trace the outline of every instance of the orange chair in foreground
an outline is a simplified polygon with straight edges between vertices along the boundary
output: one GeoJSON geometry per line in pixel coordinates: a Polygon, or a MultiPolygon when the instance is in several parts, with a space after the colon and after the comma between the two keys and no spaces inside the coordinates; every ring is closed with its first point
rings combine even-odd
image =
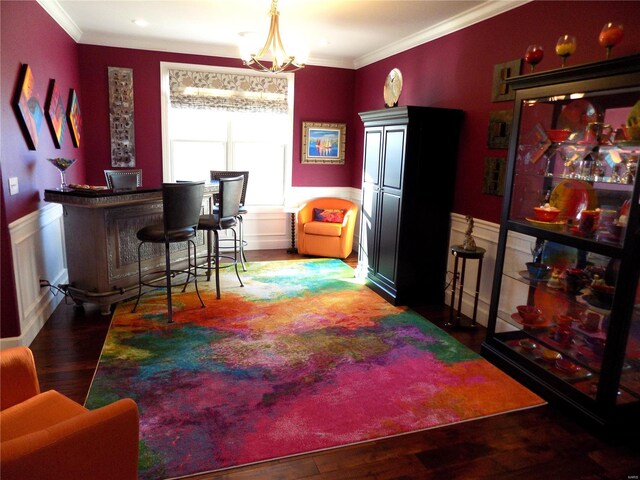
{"type": "Polygon", "coordinates": [[[41,394],[32,351],[26,347],[16,347],[0,351],[0,475],[3,480],[128,480],[137,478],[139,427],[137,406],[132,399],[122,399],[104,407],[91,411],[52,389],[41,394]]]}
{"type": "Polygon", "coordinates": [[[347,258],[353,250],[353,239],[358,208],[352,201],[336,198],[325,197],[311,200],[301,207],[298,213],[298,253],[308,255],[341,258],[347,258]]]}

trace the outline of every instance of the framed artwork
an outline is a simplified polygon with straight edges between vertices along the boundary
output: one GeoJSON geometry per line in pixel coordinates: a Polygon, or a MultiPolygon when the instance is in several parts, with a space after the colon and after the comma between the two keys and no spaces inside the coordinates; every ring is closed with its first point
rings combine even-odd
{"type": "Polygon", "coordinates": [[[45,112],[50,131],[56,148],[61,148],[65,130],[65,112],[64,103],[58,87],[54,79],[51,79],[49,85],[47,100],[45,106],[45,112]]]}
{"type": "Polygon", "coordinates": [[[345,164],[345,148],[346,124],[342,123],[303,122],[302,155],[302,164],[345,164]]]}
{"type": "Polygon", "coordinates": [[[505,81],[510,77],[520,75],[522,61],[520,58],[512,61],[495,65],[493,74],[492,95],[492,102],[509,101],[515,99],[515,91],[513,91],[505,81]]]}
{"type": "Polygon", "coordinates": [[[129,68],[108,67],[110,119],[111,147],[111,167],[126,167],[130,168],[135,166],[134,109],[133,82],[133,70],[129,68]]]}
{"type": "Polygon", "coordinates": [[[23,64],[20,71],[16,93],[14,99],[14,107],[17,118],[29,149],[35,151],[38,145],[40,127],[44,118],[43,111],[38,96],[34,90],[35,80],[31,69],[28,64],[23,64]]]}
{"type": "Polygon", "coordinates": [[[484,165],[484,173],[482,193],[500,196],[504,195],[505,179],[505,173],[506,159],[501,157],[486,157],[484,165]]]}
{"type": "Polygon", "coordinates": [[[490,116],[488,134],[488,147],[494,149],[507,149],[513,120],[513,110],[504,110],[498,111],[490,112],[490,116]]]}
{"type": "Polygon", "coordinates": [[[73,144],[75,147],[79,147],[80,143],[82,126],[82,117],[76,93],[73,87],[70,91],[67,112],[67,119],[69,124],[70,132],[73,144]]]}

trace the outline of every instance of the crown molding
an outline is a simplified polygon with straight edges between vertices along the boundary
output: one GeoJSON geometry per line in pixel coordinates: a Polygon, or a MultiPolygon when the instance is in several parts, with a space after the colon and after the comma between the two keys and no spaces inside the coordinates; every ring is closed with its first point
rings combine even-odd
{"type": "MultiPolygon", "coordinates": [[[[209,45],[195,42],[180,42],[157,39],[134,38],[126,36],[106,35],[87,34],[82,36],[82,41],[77,43],[108,47],[133,49],[209,56],[236,59],[240,60],[238,46],[209,45]]],[[[353,62],[349,60],[312,57],[307,60],[306,65],[341,68],[348,69],[353,69],[353,62]]]]}
{"type": "Polygon", "coordinates": [[[531,2],[533,0],[489,0],[489,1],[427,29],[399,40],[387,46],[355,59],[353,68],[358,69],[415,47],[426,43],[511,10],[518,7],[531,2]]]}
{"type": "Polygon", "coordinates": [[[38,4],[45,10],[76,43],[80,43],[82,36],[82,31],[74,21],[68,15],[60,5],[57,0],[37,0],[38,4]]]}
{"type": "MultiPolygon", "coordinates": [[[[358,69],[462,29],[531,2],[533,0],[490,0],[481,5],[448,20],[360,57],[354,60],[312,57],[307,61],[307,65],[352,69],[358,69]]],[[[238,48],[234,46],[210,45],[194,42],[178,42],[159,39],[138,39],[126,36],[102,35],[98,34],[84,33],[72,19],[66,13],[57,0],[36,0],[42,7],[77,43],[120,48],[126,48],[221,57],[228,58],[239,58],[238,48]]]]}

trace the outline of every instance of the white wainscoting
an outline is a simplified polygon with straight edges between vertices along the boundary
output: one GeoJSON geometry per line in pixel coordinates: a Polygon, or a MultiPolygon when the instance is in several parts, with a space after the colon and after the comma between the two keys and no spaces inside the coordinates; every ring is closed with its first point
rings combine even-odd
{"type": "Polygon", "coordinates": [[[28,346],[32,341],[63,298],[62,294],[54,296],[48,288],[40,288],[40,279],[47,280],[53,285],[68,283],[64,243],[63,210],[61,205],[51,204],[13,222],[9,226],[10,239],[13,258],[13,266],[17,295],[19,320],[21,336],[0,339],[0,348],[22,345],[28,346]]]}
{"type": "MultiPolygon", "coordinates": [[[[58,204],[48,204],[43,208],[11,223],[9,227],[13,257],[13,267],[16,284],[20,330],[21,336],[0,339],[0,348],[30,344],[63,298],[62,294],[54,296],[48,288],[40,288],[40,280],[47,280],[53,285],[65,284],[69,282],[68,277],[64,236],[63,207],[58,204]]],[[[245,238],[248,242],[247,249],[283,249],[291,246],[291,216],[279,207],[248,207],[249,212],[244,218],[245,238]]],[[[360,190],[347,187],[295,187],[290,190],[287,205],[299,205],[309,199],[324,196],[344,198],[360,204],[360,190]]],[[[357,233],[353,249],[357,248],[357,233]]]]}
{"type": "MultiPolygon", "coordinates": [[[[248,214],[244,216],[244,237],[247,242],[246,250],[260,250],[289,248],[291,244],[291,215],[279,207],[259,207],[248,205],[248,214]]],[[[287,194],[286,205],[291,206],[298,206],[303,204],[308,200],[319,197],[335,197],[350,200],[360,206],[361,200],[361,190],[349,187],[292,187],[287,194]]],[[[354,240],[354,250],[357,250],[359,233],[357,228],[354,240]]]]}
{"type": "MultiPolygon", "coordinates": [[[[44,279],[55,285],[68,283],[64,242],[63,209],[60,205],[51,204],[14,222],[9,225],[21,331],[21,336],[0,339],[0,349],[17,345],[29,345],[62,299],[62,295],[54,296],[48,288],[40,288],[39,280],[44,279]]],[[[248,249],[275,249],[288,248],[291,243],[291,232],[290,215],[278,207],[248,207],[250,212],[245,217],[245,238],[248,242],[248,249]]],[[[486,249],[483,265],[477,320],[482,326],[487,324],[496,255],[499,225],[476,218],[473,235],[477,245],[486,249]]],[[[360,206],[362,190],[348,187],[296,187],[291,189],[287,205],[299,205],[312,198],[327,196],[349,199],[360,206]]],[[[468,261],[462,306],[463,313],[469,317],[472,313],[477,262],[468,261]]],[[[512,234],[507,247],[516,258],[524,264],[530,257],[529,249],[533,239],[524,235],[512,234]]],[[[462,244],[467,224],[463,215],[452,213],[451,218],[450,245],[462,244]]],[[[447,282],[452,281],[453,257],[449,254],[447,282]]],[[[445,293],[445,303],[450,304],[451,288],[450,283],[445,293]]],[[[359,228],[354,239],[354,250],[357,251],[359,228]]]]}
{"type": "MultiPolygon", "coordinates": [[[[477,316],[477,323],[486,326],[488,322],[488,315],[491,297],[499,232],[499,225],[494,223],[474,218],[474,227],[472,235],[477,246],[486,249],[483,262],[482,273],[479,291],[479,298],[477,316]]],[[[512,232],[507,243],[505,259],[513,261],[516,265],[507,265],[504,269],[523,270],[526,262],[530,261],[531,257],[530,248],[535,239],[528,236],[512,232]]],[[[470,259],[466,265],[464,292],[461,311],[465,315],[471,317],[473,310],[473,305],[478,262],[470,259]]],[[[450,245],[462,245],[464,238],[464,234],[467,228],[467,223],[464,215],[452,213],[451,220],[450,245]]],[[[450,255],[448,263],[447,283],[453,279],[454,257],[450,255]]],[[[499,320],[497,327],[498,331],[513,330],[511,326],[499,320]]],[[[452,284],[449,282],[445,294],[445,302],[450,305],[452,284]]],[[[504,297],[501,301],[508,302],[504,297]]],[[[456,306],[458,301],[456,293],[456,306]]]]}

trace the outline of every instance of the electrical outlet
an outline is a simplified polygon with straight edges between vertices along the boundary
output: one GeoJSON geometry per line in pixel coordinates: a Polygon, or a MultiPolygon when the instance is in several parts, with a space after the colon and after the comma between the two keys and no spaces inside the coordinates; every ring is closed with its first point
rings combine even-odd
{"type": "Polygon", "coordinates": [[[8,180],[9,187],[9,191],[11,196],[16,195],[19,193],[19,184],[18,177],[9,177],[8,180]]]}

